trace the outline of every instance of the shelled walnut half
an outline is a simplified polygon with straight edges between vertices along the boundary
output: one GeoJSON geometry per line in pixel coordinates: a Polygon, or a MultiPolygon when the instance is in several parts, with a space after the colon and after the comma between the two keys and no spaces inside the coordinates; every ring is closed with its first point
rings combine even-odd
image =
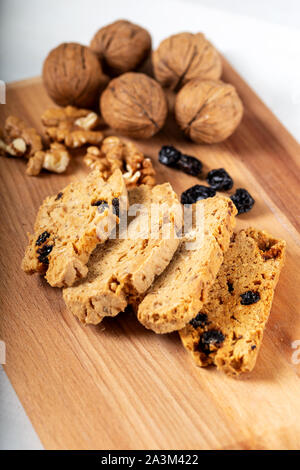
{"type": "Polygon", "coordinates": [[[28,127],[24,121],[14,116],[9,116],[5,121],[4,131],[0,131],[0,155],[15,157],[19,157],[28,159],[26,174],[32,176],[36,176],[40,173],[42,169],[46,169],[51,172],[60,173],[65,171],[70,161],[70,155],[66,148],[63,144],[56,142],[51,143],[50,148],[45,149],[41,137],[34,128],[28,127]]]}
{"type": "Polygon", "coordinates": [[[41,150],[36,152],[29,160],[27,165],[26,174],[30,176],[38,176],[42,169],[45,169],[51,172],[57,173],[61,173],[65,172],[70,161],[70,157],[69,153],[66,148],[63,144],[56,142],[50,143],[50,148],[46,150],[41,150]]]}
{"type": "Polygon", "coordinates": [[[51,140],[64,143],[69,148],[78,148],[86,144],[96,145],[100,144],[103,139],[103,135],[101,131],[94,130],[100,122],[97,114],[89,110],[76,108],[77,107],[68,106],[64,108],[49,108],[42,116],[42,121],[46,129],[47,134],[51,140]]]}
{"type": "Polygon", "coordinates": [[[127,189],[131,189],[142,184],[146,184],[153,187],[155,183],[155,172],[150,159],[145,157],[137,148],[134,143],[124,141],[115,136],[111,136],[104,139],[101,148],[93,146],[87,148],[87,152],[83,159],[86,165],[92,169],[99,168],[102,174],[103,179],[107,180],[114,170],[119,169],[122,171],[126,184],[127,189]]]}
{"type": "Polygon", "coordinates": [[[41,137],[35,129],[27,125],[24,121],[17,117],[11,115],[5,120],[4,130],[0,134],[0,154],[16,157],[22,157],[29,158],[43,148],[42,140],[41,137]]]}

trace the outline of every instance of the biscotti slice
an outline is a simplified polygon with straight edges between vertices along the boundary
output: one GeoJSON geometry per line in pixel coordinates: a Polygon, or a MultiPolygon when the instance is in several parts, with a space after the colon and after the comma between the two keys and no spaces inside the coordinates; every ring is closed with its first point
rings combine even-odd
{"type": "Polygon", "coordinates": [[[236,234],[226,253],[215,283],[211,289],[208,300],[198,314],[180,333],[181,339],[185,348],[191,353],[194,360],[198,366],[205,366],[213,364],[228,374],[233,375],[251,371],[254,367],[262,340],[264,329],[270,313],[274,292],[284,260],[285,252],[285,242],[266,233],[249,228],[236,234]]]}
{"type": "Polygon", "coordinates": [[[127,305],[149,288],[155,278],[166,268],[178,246],[180,241],[176,234],[176,230],[181,228],[182,218],[182,208],[175,193],[167,182],[166,184],[156,186],[152,189],[148,186],[143,185],[129,192],[129,215],[132,214],[132,219],[125,234],[121,232],[118,239],[109,241],[104,245],[98,246],[92,254],[88,264],[88,275],[85,279],[73,286],[64,289],[63,296],[66,304],[70,311],[84,323],[98,324],[105,316],[114,316],[125,309],[127,305]],[[154,209],[160,207],[159,215],[152,214],[150,208],[154,209]],[[134,216],[135,208],[138,209],[138,214],[134,216]]]}
{"type": "Polygon", "coordinates": [[[223,255],[228,247],[235,223],[235,217],[237,210],[229,198],[221,196],[198,201],[194,206],[195,211],[200,211],[200,220],[195,226],[191,226],[190,230],[186,235],[168,267],[156,281],[138,307],[137,315],[139,320],[146,328],[151,329],[157,333],[166,333],[183,328],[199,311],[206,300],[209,290],[215,279],[223,260],[223,255]]]}
{"type": "Polygon", "coordinates": [[[119,221],[119,212],[127,208],[127,195],[126,186],[120,170],[118,170],[105,182],[101,177],[98,169],[89,174],[86,178],[70,184],[55,196],[46,197],[39,210],[35,222],[33,234],[28,234],[29,242],[22,264],[22,269],[29,274],[36,272],[44,274],[50,285],[55,287],[70,286],[77,280],[86,276],[88,269],[86,265],[90,255],[96,246],[106,240],[119,221]]]}

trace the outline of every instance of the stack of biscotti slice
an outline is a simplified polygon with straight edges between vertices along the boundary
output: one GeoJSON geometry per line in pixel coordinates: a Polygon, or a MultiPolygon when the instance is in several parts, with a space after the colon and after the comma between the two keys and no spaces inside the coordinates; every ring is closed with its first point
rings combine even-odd
{"type": "Polygon", "coordinates": [[[84,323],[98,324],[105,316],[114,316],[125,309],[128,304],[141,295],[150,287],[156,277],[166,268],[173,256],[180,242],[176,234],[177,230],[181,228],[182,222],[182,208],[175,193],[167,182],[166,184],[158,185],[151,189],[147,186],[141,186],[129,192],[130,214],[137,203],[138,215],[132,218],[127,230],[123,233],[121,228],[117,239],[107,241],[105,245],[98,246],[91,256],[88,265],[88,274],[86,278],[72,287],[64,288],[63,297],[70,311],[84,323]],[[161,209],[152,216],[150,214],[153,209],[161,209]]]}
{"type": "Polygon", "coordinates": [[[181,329],[199,312],[207,298],[210,289],[215,280],[220,267],[223,261],[224,254],[228,248],[235,224],[236,209],[230,198],[222,196],[216,196],[197,202],[193,208],[195,213],[198,213],[200,217],[196,217],[188,231],[183,238],[180,246],[167,268],[154,283],[138,307],[137,314],[139,321],[147,328],[151,329],[157,333],[166,333],[181,329]]]}
{"type": "Polygon", "coordinates": [[[285,241],[273,237],[265,232],[250,228],[239,232],[234,237],[225,256],[216,280],[209,293],[208,300],[195,317],[180,333],[182,343],[191,354],[197,365],[202,366],[213,364],[228,374],[235,376],[243,372],[250,372],[255,365],[259,349],[262,341],[263,333],[271,308],[274,292],[285,257],[285,241]]]}
{"type": "Polygon", "coordinates": [[[127,193],[125,184],[120,170],[116,170],[107,182],[102,179],[99,170],[95,170],[82,180],[71,183],[55,196],[47,197],[39,209],[34,227],[34,234],[29,234],[29,243],[22,264],[22,269],[27,273],[31,274],[37,272],[44,274],[50,285],[55,287],[70,286],[77,280],[86,276],[88,270],[86,266],[90,255],[97,245],[106,241],[111,232],[119,222],[119,213],[127,209],[127,193]]]}

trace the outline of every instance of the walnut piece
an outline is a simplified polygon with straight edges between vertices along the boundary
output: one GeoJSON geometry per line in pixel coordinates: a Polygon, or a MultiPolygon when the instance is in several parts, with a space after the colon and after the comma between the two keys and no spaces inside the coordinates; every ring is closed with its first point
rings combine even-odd
{"type": "Polygon", "coordinates": [[[92,107],[97,101],[101,91],[108,81],[108,77],[103,73],[101,65],[96,54],[89,48],[76,43],[63,43],[51,51],[45,60],[43,68],[43,79],[44,85],[49,95],[55,103],[62,106],[71,105],[82,107],[92,107]]]}
{"type": "Polygon", "coordinates": [[[151,37],[147,30],[137,25],[125,20],[119,20],[102,28],[95,34],[90,44],[91,49],[96,53],[100,61],[109,75],[118,75],[136,69],[147,57],[151,50],[151,37]]]}
{"type": "Polygon", "coordinates": [[[127,189],[131,189],[142,184],[146,184],[150,186],[155,186],[155,172],[150,159],[145,157],[137,148],[134,143],[124,141],[114,136],[105,138],[102,144],[101,149],[94,146],[88,147],[87,152],[83,159],[86,165],[93,170],[97,168],[101,171],[101,175],[106,181],[116,169],[120,169],[122,171],[125,181],[127,189]]]}
{"type": "Polygon", "coordinates": [[[222,72],[222,66],[221,59],[217,51],[214,47],[205,37],[202,33],[193,34],[191,33],[180,33],[171,36],[161,42],[156,51],[153,52],[152,59],[155,78],[165,87],[175,90],[177,90],[191,79],[197,78],[218,80],[222,72]]]}
{"type": "Polygon", "coordinates": [[[101,96],[100,103],[101,113],[104,119],[109,126],[119,132],[130,137],[141,139],[150,137],[157,133],[164,125],[168,112],[166,97],[160,85],[154,80],[144,74],[138,73],[130,72],[112,80],[104,91],[101,96]]]}
{"type": "Polygon", "coordinates": [[[34,128],[28,127],[24,121],[15,116],[10,116],[5,120],[4,131],[0,135],[0,151],[2,155],[10,155],[16,157],[21,157],[30,158],[36,152],[42,149],[43,146],[41,137],[34,128]]]}
{"type": "Polygon", "coordinates": [[[46,132],[50,139],[54,141],[63,142],[69,148],[77,148],[87,144],[98,145],[103,139],[103,134],[99,131],[93,130],[99,123],[99,119],[97,114],[89,110],[76,108],[71,106],[68,106],[64,108],[49,108],[42,116],[42,122],[46,128],[46,132]]]}
{"type": "Polygon", "coordinates": [[[8,144],[6,144],[4,140],[0,138],[0,150],[2,155],[8,154],[12,156],[18,157],[22,157],[26,154],[27,146],[23,138],[17,138],[13,140],[8,144]]]}
{"type": "Polygon", "coordinates": [[[66,170],[68,165],[70,161],[70,157],[69,153],[64,145],[56,142],[52,142],[49,150],[35,152],[35,155],[30,158],[27,165],[26,174],[32,176],[36,176],[40,173],[43,168],[51,172],[62,173],[66,170]]]}
{"type": "Polygon", "coordinates": [[[243,105],[235,89],[232,85],[219,81],[194,79],[186,84],[180,91],[176,97],[175,106],[175,116],[177,122],[186,135],[196,142],[203,143],[217,143],[223,141],[233,133],[241,121],[243,113],[243,105]]]}

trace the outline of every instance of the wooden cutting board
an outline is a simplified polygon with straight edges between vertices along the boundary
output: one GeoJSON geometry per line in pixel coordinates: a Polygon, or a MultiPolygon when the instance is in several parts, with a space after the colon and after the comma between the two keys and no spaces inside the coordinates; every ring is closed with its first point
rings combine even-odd
{"type": "MultiPolygon", "coordinates": [[[[1,200],[0,246],[1,252],[1,337],[7,344],[7,362],[5,370],[44,446],[48,449],[252,449],[300,448],[300,349],[292,349],[292,343],[300,338],[300,277],[299,194],[299,145],[227,62],[224,62],[224,80],[234,84],[245,105],[245,114],[241,125],[230,139],[219,145],[197,145],[183,139],[171,116],[164,131],[150,140],[138,142],[139,148],[154,160],[159,182],[170,181],[178,193],[197,183],[196,179],[157,164],[157,153],[162,144],[172,144],[189,154],[198,156],[205,163],[205,170],[223,167],[234,177],[235,188],[246,187],[257,201],[251,213],[238,217],[238,228],[253,225],[287,241],[287,260],[278,285],[272,310],[255,370],[248,376],[238,380],[229,378],[214,369],[197,369],[182,347],[177,333],[160,336],[144,329],[131,314],[120,314],[117,318],[106,320],[98,326],[83,327],[66,309],[59,289],[52,288],[39,276],[27,276],[19,269],[26,242],[26,232],[31,230],[38,207],[47,195],[56,193],[71,180],[86,172],[79,156],[75,157],[66,175],[44,174],[37,178],[25,176],[25,163],[17,159],[0,158],[1,200]]],[[[8,85],[6,105],[1,105],[0,126],[8,114],[15,114],[41,130],[40,115],[51,103],[38,78],[8,85]]]]}

